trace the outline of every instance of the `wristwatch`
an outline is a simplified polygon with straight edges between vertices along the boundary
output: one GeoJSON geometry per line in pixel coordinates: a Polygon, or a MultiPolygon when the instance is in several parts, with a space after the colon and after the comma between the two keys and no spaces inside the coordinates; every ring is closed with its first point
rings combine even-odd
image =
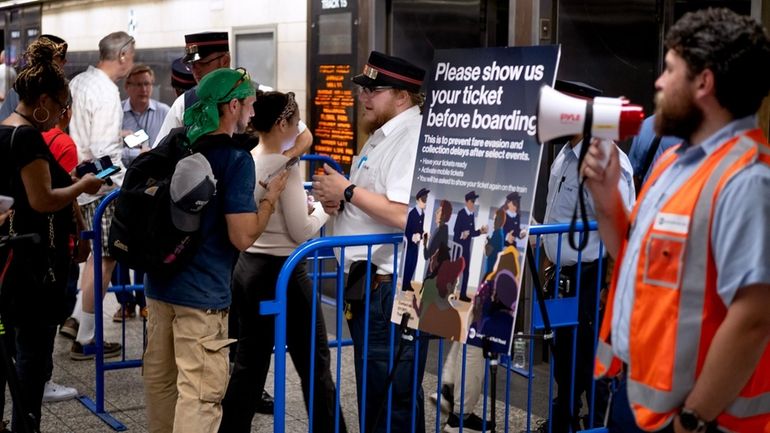
{"type": "Polygon", "coordinates": [[[344,198],[346,202],[350,203],[352,200],[354,192],[354,188],[356,188],[356,184],[350,184],[344,191],[344,198]]]}
{"type": "Polygon", "coordinates": [[[711,423],[704,420],[694,411],[688,408],[682,407],[679,414],[679,418],[681,426],[686,430],[691,432],[700,433],[706,432],[707,428],[711,423]]]}

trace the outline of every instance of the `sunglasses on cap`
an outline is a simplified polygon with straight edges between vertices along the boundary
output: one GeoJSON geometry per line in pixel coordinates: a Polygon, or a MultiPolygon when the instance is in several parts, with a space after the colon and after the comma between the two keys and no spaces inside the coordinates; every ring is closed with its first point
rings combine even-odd
{"type": "Polygon", "coordinates": [[[248,72],[243,68],[234,69],[242,74],[240,77],[234,84],[224,97],[221,99],[228,100],[229,96],[243,83],[251,80],[248,72]]]}
{"type": "Polygon", "coordinates": [[[194,65],[202,66],[206,66],[217,60],[221,59],[223,57],[229,53],[222,53],[210,59],[205,61],[203,60],[195,60],[195,59],[185,62],[187,65],[192,67],[194,65]]]}

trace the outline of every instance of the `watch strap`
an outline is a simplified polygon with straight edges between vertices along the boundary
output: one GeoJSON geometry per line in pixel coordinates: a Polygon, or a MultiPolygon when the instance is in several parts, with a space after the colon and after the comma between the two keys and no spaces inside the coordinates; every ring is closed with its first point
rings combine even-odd
{"type": "Polygon", "coordinates": [[[344,198],[346,202],[351,203],[354,192],[354,188],[356,188],[356,184],[350,184],[344,191],[344,198]]]}
{"type": "Polygon", "coordinates": [[[714,421],[708,422],[701,418],[694,410],[682,407],[679,414],[680,422],[684,428],[691,432],[700,433],[707,432],[712,425],[716,425],[714,421]]]}

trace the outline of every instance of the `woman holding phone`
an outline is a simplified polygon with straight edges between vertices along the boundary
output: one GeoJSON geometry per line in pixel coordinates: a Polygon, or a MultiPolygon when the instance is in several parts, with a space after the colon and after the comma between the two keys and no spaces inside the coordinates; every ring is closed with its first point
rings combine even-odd
{"type": "MultiPolygon", "coordinates": [[[[299,168],[284,152],[293,146],[299,134],[299,112],[293,93],[269,92],[257,92],[251,126],[259,134],[260,144],[253,152],[256,170],[256,177],[261,185],[271,175],[284,169],[289,171],[288,180],[264,232],[250,248],[240,256],[233,274],[233,306],[238,309],[240,337],[235,357],[235,365],[223,403],[223,420],[219,431],[230,433],[249,432],[260,394],[253,391],[266,381],[274,342],[274,317],[259,315],[259,305],[261,301],[274,299],[278,275],[284,263],[297,246],[315,235],[328,218],[321,205],[309,202],[299,168]]],[[[316,299],[316,321],[311,325],[313,295],[312,284],[302,263],[295,269],[289,283],[287,295],[287,344],[293,363],[299,373],[307,410],[310,403],[310,382],[314,381],[314,408],[313,427],[316,432],[334,432],[336,391],[330,370],[330,357],[326,330],[319,299],[316,299]],[[315,338],[315,377],[310,379],[310,340],[315,338]]],[[[259,202],[267,190],[257,184],[254,198],[259,202]]],[[[346,431],[344,421],[340,412],[340,432],[346,431]]]]}
{"type": "MultiPolygon", "coordinates": [[[[0,235],[37,233],[40,237],[40,244],[20,243],[14,246],[12,254],[5,251],[0,252],[0,266],[7,267],[0,293],[0,314],[4,323],[12,326],[15,332],[16,367],[23,393],[25,410],[33,414],[39,427],[43,391],[51,363],[56,326],[63,318],[61,305],[63,301],[72,259],[76,228],[73,216],[73,202],[82,192],[95,193],[103,183],[92,174],[85,175],[82,179],[73,178],[59,165],[44,141],[41,132],[50,129],[68,109],[69,92],[67,82],[60,66],[54,62],[54,57],[61,55],[59,46],[42,37],[30,45],[25,54],[27,66],[18,76],[13,88],[18,92],[20,101],[13,113],[0,124],[0,194],[14,197],[13,212],[0,229],[0,235]]],[[[25,421],[14,415],[12,431],[26,431],[21,426],[25,421]]]]}

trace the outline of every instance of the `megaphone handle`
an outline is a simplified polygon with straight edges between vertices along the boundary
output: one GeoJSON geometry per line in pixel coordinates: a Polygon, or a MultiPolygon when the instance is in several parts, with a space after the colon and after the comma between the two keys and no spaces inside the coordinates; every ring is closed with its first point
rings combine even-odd
{"type": "Polygon", "coordinates": [[[585,180],[581,176],[580,170],[585,156],[591,143],[592,137],[593,111],[593,100],[587,102],[585,113],[585,121],[583,127],[583,142],[579,156],[577,168],[580,181],[578,191],[578,195],[573,214],[568,235],[568,240],[570,247],[579,252],[583,250],[587,245],[589,238],[589,233],[588,222],[584,194],[585,189],[584,184],[585,180]],[[576,242],[574,236],[577,230],[578,208],[580,212],[580,218],[583,224],[580,239],[576,242]]]}
{"type": "Polygon", "coordinates": [[[578,190],[578,199],[574,208],[568,235],[568,240],[570,247],[577,251],[583,251],[587,245],[589,238],[589,224],[586,209],[584,195],[584,178],[580,182],[578,190]],[[577,242],[575,241],[574,236],[577,231],[578,207],[580,211],[580,219],[582,222],[582,228],[580,231],[581,236],[577,242]]]}

